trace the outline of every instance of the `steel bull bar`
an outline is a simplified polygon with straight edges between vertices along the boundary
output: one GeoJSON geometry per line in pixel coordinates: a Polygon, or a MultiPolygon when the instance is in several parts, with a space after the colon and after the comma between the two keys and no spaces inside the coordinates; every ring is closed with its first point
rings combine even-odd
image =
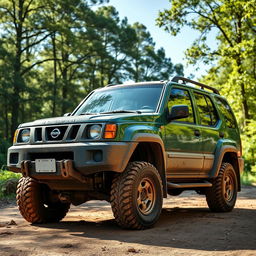
{"type": "MultiPolygon", "coordinates": [[[[74,179],[84,183],[88,182],[88,178],[83,175],[77,171],[74,167],[73,162],[72,160],[62,160],[60,161],[56,161],[57,169],[60,170],[60,177],[64,179],[74,179]]],[[[26,160],[21,162],[21,172],[24,178],[25,177],[31,177],[32,167],[34,164],[34,162],[29,160],[26,160]]]]}

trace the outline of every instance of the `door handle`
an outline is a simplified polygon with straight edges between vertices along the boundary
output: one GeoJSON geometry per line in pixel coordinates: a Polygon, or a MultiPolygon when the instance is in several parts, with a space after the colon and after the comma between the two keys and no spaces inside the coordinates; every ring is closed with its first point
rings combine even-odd
{"type": "Polygon", "coordinates": [[[194,130],[194,135],[196,136],[200,136],[201,134],[199,130],[194,130]]]}

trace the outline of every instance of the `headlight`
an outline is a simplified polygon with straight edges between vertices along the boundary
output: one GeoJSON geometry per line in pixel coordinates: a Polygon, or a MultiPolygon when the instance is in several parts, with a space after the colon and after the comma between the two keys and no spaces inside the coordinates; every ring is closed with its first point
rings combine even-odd
{"type": "Polygon", "coordinates": [[[22,142],[27,143],[30,139],[30,129],[23,129],[20,134],[21,143],[22,142]]]}
{"type": "Polygon", "coordinates": [[[97,139],[100,138],[102,127],[99,125],[92,125],[89,129],[88,136],[89,134],[89,138],[93,139],[97,139]]]}

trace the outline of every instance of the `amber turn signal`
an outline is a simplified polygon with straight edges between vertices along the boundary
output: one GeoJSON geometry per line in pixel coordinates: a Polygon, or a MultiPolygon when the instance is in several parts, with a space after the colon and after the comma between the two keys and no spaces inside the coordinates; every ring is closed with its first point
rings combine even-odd
{"type": "Polygon", "coordinates": [[[17,141],[18,134],[19,130],[17,129],[14,134],[13,139],[13,143],[14,145],[17,141]]]}
{"type": "Polygon", "coordinates": [[[115,124],[106,124],[104,134],[104,138],[107,139],[112,139],[116,137],[117,125],[115,124]]]}

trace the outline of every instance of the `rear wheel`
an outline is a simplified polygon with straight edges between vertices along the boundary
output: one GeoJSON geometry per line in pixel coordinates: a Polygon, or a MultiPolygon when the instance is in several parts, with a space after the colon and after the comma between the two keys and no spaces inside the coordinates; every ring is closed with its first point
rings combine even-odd
{"type": "Polygon", "coordinates": [[[226,212],[231,211],[234,207],[236,202],[238,187],[237,177],[235,171],[233,167],[230,163],[222,163],[217,177],[214,181],[212,187],[206,191],[206,199],[209,207],[212,211],[217,212],[226,212]]]}
{"type": "Polygon", "coordinates": [[[55,222],[59,222],[63,218],[64,218],[70,207],[70,203],[63,203],[58,200],[51,200],[51,191],[48,186],[37,182],[31,178],[27,177],[26,178],[22,177],[19,181],[17,188],[17,203],[21,214],[26,221],[33,223],[40,223],[55,222]]]}
{"type": "Polygon", "coordinates": [[[161,212],[163,199],[162,182],[159,174],[155,167],[149,163],[145,162],[130,162],[125,171],[116,177],[113,181],[111,191],[111,204],[114,215],[118,224],[123,228],[136,229],[141,229],[148,228],[155,224],[159,217],[161,212]]]}

